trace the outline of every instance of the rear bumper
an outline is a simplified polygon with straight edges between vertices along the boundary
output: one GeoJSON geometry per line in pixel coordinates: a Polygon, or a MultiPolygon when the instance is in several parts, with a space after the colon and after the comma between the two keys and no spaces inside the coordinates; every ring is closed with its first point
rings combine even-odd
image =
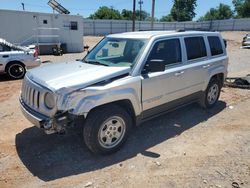
{"type": "Polygon", "coordinates": [[[26,62],[26,66],[28,69],[40,66],[41,64],[41,59],[39,58],[35,59],[34,61],[26,62]]]}
{"type": "Polygon", "coordinates": [[[242,47],[250,47],[250,41],[243,41],[242,43],[242,47]]]}

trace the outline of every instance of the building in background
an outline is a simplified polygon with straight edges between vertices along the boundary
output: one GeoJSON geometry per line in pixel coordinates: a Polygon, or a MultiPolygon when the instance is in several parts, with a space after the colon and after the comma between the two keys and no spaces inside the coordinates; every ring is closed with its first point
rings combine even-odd
{"type": "Polygon", "coordinates": [[[13,43],[20,45],[25,45],[25,46],[33,44],[38,46],[41,54],[52,54],[52,48],[61,45],[65,52],[73,53],[82,52],[83,50],[83,19],[81,16],[61,14],[54,14],[34,12],[21,11],[9,10],[0,10],[0,38],[3,38],[13,43]]]}

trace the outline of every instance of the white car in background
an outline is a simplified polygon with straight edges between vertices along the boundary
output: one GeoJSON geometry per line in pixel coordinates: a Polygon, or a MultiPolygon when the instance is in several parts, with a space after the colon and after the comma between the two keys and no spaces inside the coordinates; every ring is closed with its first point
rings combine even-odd
{"type": "Polygon", "coordinates": [[[0,73],[7,73],[10,78],[14,79],[18,79],[23,78],[25,74],[27,69],[39,66],[41,63],[40,59],[38,57],[38,53],[36,49],[31,49],[27,47],[16,46],[16,45],[10,43],[5,40],[0,38],[0,73]]]}
{"type": "Polygon", "coordinates": [[[243,38],[242,45],[243,48],[250,48],[250,34],[245,34],[247,35],[243,38]]]}

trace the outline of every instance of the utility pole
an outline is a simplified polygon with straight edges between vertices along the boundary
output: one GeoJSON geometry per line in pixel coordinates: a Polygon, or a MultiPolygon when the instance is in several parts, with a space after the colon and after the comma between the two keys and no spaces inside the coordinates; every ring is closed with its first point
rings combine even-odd
{"type": "Polygon", "coordinates": [[[143,1],[141,0],[139,0],[138,5],[139,3],[140,9],[140,22],[142,19],[142,7],[143,1]]]}
{"type": "Polygon", "coordinates": [[[155,4],[155,0],[152,0],[152,6],[151,19],[151,30],[153,30],[154,26],[154,18],[155,4]]]}
{"type": "Polygon", "coordinates": [[[133,0],[133,16],[132,21],[133,19],[132,27],[132,31],[135,31],[135,20],[136,16],[135,12],[136,6],[136,0],[133,0]]]}
{"type": "Polygon", "coordinates": [[[24,3],[20,3],[22,4],[22,8],[24,12],[25,10],[24,3]]]}

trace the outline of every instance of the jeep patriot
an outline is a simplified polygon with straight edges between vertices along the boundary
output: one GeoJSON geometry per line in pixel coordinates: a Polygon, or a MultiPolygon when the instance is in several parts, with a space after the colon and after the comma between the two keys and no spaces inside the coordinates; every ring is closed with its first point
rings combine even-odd
{"type": "Polygon", "coordinates": [[[27,72],[23,81],[22,90],[20,97],[21,108],[24,115],[31,123],[44,130],[47,134],[64,132],[71,126],[83,126],[83,138],[87,146],[93,153],[106,154],[116,151],[126,140],[130,129],[144,121],[190,103],[197,102],[206,108],[212,108],[216,103],[220,95],[220,91],[227,73],[228,59],[224,42],[220,34],[216,32],[190,31],[183,32],[171,31],[144,31],[142,32],[130,32],[118,34],[112,34],[105,37],[81,60],[51,64],[36,68],[27,72]]]}

